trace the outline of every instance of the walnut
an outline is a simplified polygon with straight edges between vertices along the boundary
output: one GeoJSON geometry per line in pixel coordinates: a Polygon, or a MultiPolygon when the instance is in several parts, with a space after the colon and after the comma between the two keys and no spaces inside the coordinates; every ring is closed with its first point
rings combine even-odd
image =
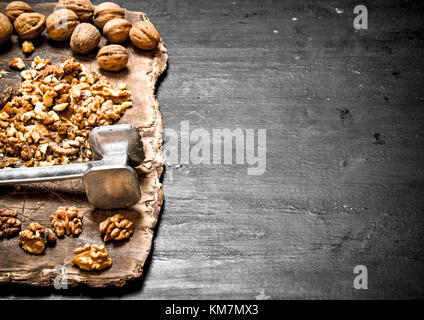
{"type": "Polygon", "coordinates": [[[21,39],[27,40],[31,40],[36,38],[41,35],[45,28],[45,24],[46,20],[45,16],[39,13],[33,12],[26,12],[18,16],[14,22],[15,30],[21,39]]]}
{"type": "Polygon", "coordinates": [[[70,261],[79,267],[80,269],[89,271],[96,270],[102,270],[111,266],[112,264],[112,260],[109,256],[108,251],[102,246],[86,244],[84,247],[80,247],[74,250],[74,254],[78,254],[70,261]]]}
{"type": "Polygon", "coordinates": [[[95,7],[93,19],[94,24],[99,28],[102,29],[107,22],[113,19],[118,18],[124,18],[125,14],[125,10],[121,8],[118,4],[111,2],[105,2],[95,7]]]}
{"type": "Polygon", "coordinates": [[[12,1],[7,5],[5,9],[6,15],[12,22],[21,14],[27,12],[34,12],[33,8],[28,4],[22,1],[12,1]]]}
{"type": "Polygon", "coordinates": [[[61,9],[55,11],[50,15],[48,17],[46,21],[46,30],[49,35],[53,40],[58,41],[64,41],[70,39],[73,32],[79,23],[78,16],[72,11],[68,9],[61,9]]]}
{"type": "Polygon", "coordinates": [[[63,207],[59,207],[56,211],[54,215],[52,215],[50,219],[53,229],[57,236],[61,237],[65,235],[75,235],[73,236],[79,235],[82,231],[82,222],[83,216],[76,207],[68,207],[70,208],[63,207]]]}
{"type": "Polygon", "coordinates": [[[128,37],[132,25],[130,21],[123,19],[119,18],[117,19],[113,19],[107,22],[103,28],[103,35],[112,43],[121,43],[128,39],[128,37]]]}
{"type": "Polygon", "coordinates": [[[160,36],[158,32],[154,26],[150,21],[144,20],[146,21],[139,21],[133,25],[130,31],[129,36],[133,45],[140,49],[145,50],[151,50],[155,49],[158,45],[160,40],[160,36]]]}
{"type": "Polygon", "coordinates": [[[112,43],[121,43],[128,39],[129,33],[130,30],[132,25],[129,21],[124,19],[119,18],[117,19],[113,19],[109,21],[104,25],[103,32],[104,36],[112,43]]]}
{"type": "Polygon", "coordinates": [[[0,13],[0,45],[2,45],[7,42],[10,38],[13,32],[13,27],[9,20],[4,14],[0,13]]]}
{"type": "Polygon", "coordinates": [[[92,25],[88,23],[82,23],[77,26],[73,33],[71,37],[70,44],[72,50],[78,53],[84,54],[88,53],[98,46],[100,41],[101,35],[98,29],[92,25]]]}
{"type": "Polygon", "coordinates": [[[29,253],[35,254],[39,254],[43,253],[46,247],[46,244],[53,245],[56,243],[57,238],[53,231],[48,228],[43,226],[36,222],[30,224],[27,229],[19,233],[19,243],[23,249],[29,253]]]}
{"type": "Polygon", "coordinates": [[[21,58],[13,58],[9,63],[9,67],[14,68],[12,69],[23,70],[25,68],[25,64],[21,58]]]}
{"type": "Polygon", "coordinates": [[[118,71],[122,69],[127,66],[128,60],[128,54],[127,49],[120,45],[109,45],[100,49],[97,55],[97,61],[100,67],[101,68],[108,71],[118,71]]]}
{"type": "Polygon", "coordinates": [[[22,44],[22,51],[24,54],[28,54],[32,53],[35,49],[35,48],[32,42],[30,41],[24,41],[22,44]]]}
{"type": "Polygon", "coordinates": [[[134,225],[132,221],[125,219],[121,214],[117,214],[108,218],[100,224],[99,229],[102,234],[104,234],[104,241],[115,240],[122,240],[128,238],[132,235],[134,229],[134,225]]]}
{"type": "Polygon", "coordinates": [[[65,7],[68,9],[73,11],[78,17],[81,22],[90,22],[93,15],[94,9],[94,7],[90,0],[59,0],[58,2],[58,6],[61,7],[65,7]]]}
{"type": "Polygon", "coordinates": [[[21,222],[15,217],[17,217],[17,213],[15,210],[11,209],[0,209],[0,239],[6,237],[10,237],[18,233],[21,229],[21,222]]]}

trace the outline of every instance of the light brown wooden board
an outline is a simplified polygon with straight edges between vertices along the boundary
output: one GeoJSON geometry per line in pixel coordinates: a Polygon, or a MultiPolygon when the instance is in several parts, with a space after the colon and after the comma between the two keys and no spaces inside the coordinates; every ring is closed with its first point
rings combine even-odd
{"type": "MultiPolygon", "coordinates": [[[[76,205],[84,214],[83,231],[79,237],[67,237],[59,239],[55,247],[49,248],[41,256],[29,255],[18,246],[18,237],[0,240],[0,284],[16,283],[37,286],[52,286],[58,274],[58,266],[66,266],[68,286],[86,285],[92,287],[123,286],[129,281],[140,277],[143,272],[143,267],[151,248],[154,231],[163,201],[163,195],[160,180],[163,171],[162,138],[163,122],[155,92],[157,80],[167,67],[167,52],[162,40],[157,50],[146,52],[133,47],[128,43],[123,44],[129,48],[129,60],[127,69],[117,73],[104,72],[98,69],[95,57],[96,52],[83,56],[73,54],[67,43],[57,43],[50,41],[45,32],[42,37],[36,44],[36,51],[30,56],[23,56],[15,34],[9,44],[0,49],[0,69],[11,72],[1,74],[0,83],[0,91],[11,85],[19,85],[20,79],[19,72],[12,72],[8,67],[9,60],[15,57],[21,57],[28,66],[35,56],[51,59],[53,64],[59,64],[69,58],[74,57],[86,66],[89,71],[94,71],[104,75],[114,83],[125,82],[133,95],[133,107],[127,110],[118,123],[131,123],[142,131],[146,160],[137,170],[139,175],[142,192],[142,200],[131,209],[115,210],[96,210],[87,201],[81,182],[77,180],[23,186],[19,188],[11,186],[0,188],[0,208],[16,208],[24,228],[31,222],[36,221],[49,226],[50,215],[60,206],[76,205]],[[109,243],[105,245],[113,260],[112,268],[99,272],[89,272],[80,270],[72,265],[73,249],[86,243],[104,244],[98,229],[99,223],[109,216],[119,212],[135,222],[135,230],[131,240],[117,243],[109,243]]],[[[35,10],[47,16],[55,7],[54,3],[33,5],[35,10]]],[[[127,11],[125,17],[135,23],[143,13],[127,11]]],[[[4,13],[5,3],[0,3],[0,11],[4,13]]],[[[106,40],[102,39],[100,47],[106,44],[106,40]]]]}

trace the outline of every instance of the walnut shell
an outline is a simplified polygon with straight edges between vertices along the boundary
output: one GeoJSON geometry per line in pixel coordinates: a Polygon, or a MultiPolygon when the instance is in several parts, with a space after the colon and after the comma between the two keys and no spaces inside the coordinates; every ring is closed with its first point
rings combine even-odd
{"type": "Polygon", "coordinates": [[[105,2],[95,7],[93,19],[94,24],[99,28],[102,29],[107,22],[113,19],[118,18],[124,18],[125,14],[125,10],[121,8],[118,4],[111,2],[105,2]]]}
{"type": "Polygon", "coordinates": [[[128,39],[130,29],[131,29],[132,25],[129,21],[124,19],[119,18],[117,19],[113,19],[107,22],[104,27],[103,30],[103,35],[112,43],[121,43],[128,39]]]}
{"type": "Polygon", "coordinates": [[[71,37],[70,44],[72,50],[78,53],[84,54],[88,53],[98,46],[101,38],[101,35],[98,29],[94,26],[88,23],[80,23],[75,29],[71,37]]]}
{"type": "Polygon", "coordinates": [[[34,12],[33,8],[28,4],[22,1],[12,1],[7,5],[5,9],[6,15],[12,22],[21,14],[25,12],[34,12]]]}
{"type": "Polygon", "coordinates": [[[46,30],[49,35],[53,40],[57,41],[61,41],[68,40],[79,23],[78,16],[72,11],[68,9],[62,9],[55,11],[50,15],[49,15],[46,21],[46,30]]]}
{"type": "Polygon", "coordinates": [[[129,36],[133,45],[143,50],[150,50],[155,49],[158,45],[160,40],[160,36],[158,32],[154,26],[150,21],[139,21],[133,25],[130,31],[129,36]]]}
{"type": "Polygon", "coordinates": [[[90,22],[92,18],[94,10],[94,7],[90,0],[59,0],[58,2],[58,6],[67,8],[67,9],[71,10],[77,15],[79,20],[82,22],[90,22]]]}
{"type": "Polygon", "coordinates": [[[46,20],[45,16],[39,13],[34,12],[30,13],[26,12],[19,15],[14,22],[15,30],[21,39],[27,40],[31,40],[36,38],[41,35],[45,28],[45,24],[46,20]]]}
{"type": "Polygon", "coordinates": [[[13,32],[13,27],[11,23],[7,17],[4,14],[0,13],[0,45],[2,45],[7,42],[10,38],[13,32]]]}
{"type": "Polygon", "coordinates": [[[122,69],[127,65],[128,61],[128,54],[127,49],[120,45],[109,45],[100,49],[97,55],[97,61],[101,69],[109,71],[118,71],[122,69]]]}

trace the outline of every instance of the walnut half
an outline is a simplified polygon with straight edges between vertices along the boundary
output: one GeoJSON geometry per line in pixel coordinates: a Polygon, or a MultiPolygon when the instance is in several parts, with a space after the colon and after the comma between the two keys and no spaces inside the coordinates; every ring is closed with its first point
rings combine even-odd
{"type": "Polygon", "coordinates": [[[125,219],[121,214],[117,214],[108,218],[100,224],[99,228],[100,232],[105,234],[104,237],[104,241],[115,240],[122,240],[128,238],[132,235],[134,229],[134,225],[132,221],[125,219]]]}
{"type": "Polygon", "coordinates": [[[73,236],[79,235],[82,231],[82,223],[83,215],[79,212],[77,208],[72,206],[68,208],[64,207],[59,207],[56,211],[54,215],[52,215],[50,219],[52,227],[54,231],[57,236],[61,237],[65,235],[75,235],[73,236]]]}
{"type": "Polygon", "coordinates": [[[0,239],[6,237],[10,237],[18,233],[21,229],[21,222],[15,217],[17,217],[17,213],[15,210],[11,209],[0,209],[0,239]]]}
{"type": "Polygon", "coordinates": [[[94,270],[101,270],[110,267],[112,264],[112,260],[109,256],[108,251],[102,246],[86,244],[84,247],[80,247],[74,250],[74,254],[78,254],[70,261],[79,267],[80,269],[89,271],[94,270]]]}
{"type": "Polygon", "coordinates": [[[39,254],[43,253],[46,247],[46,244],[54,245],[57,239],[53,231],[48,228],[43,226],[36,222],[30,224],[27,229],[19,233],[19,244],[21,245],[22,249],[29,253],[35,254],[39,254]]]}

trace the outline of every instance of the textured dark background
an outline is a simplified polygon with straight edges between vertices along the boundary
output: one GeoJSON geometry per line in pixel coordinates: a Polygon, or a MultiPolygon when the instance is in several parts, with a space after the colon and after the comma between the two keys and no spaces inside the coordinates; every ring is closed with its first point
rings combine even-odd
{"type": "Polygon", "coordinates": [[[99,296],[148,299],[221,298],[249,299],[262,298],[424,298],[424,201],[423,197],[424,123],[424,38],[424,4],[417,1],[242,1],[238,0],[196,1],[147,0],[143,1],[115,1],[127,9],[146,12],[161,33],[169,52],[169,68],[157,92],[166,127],[179,130],[181,121],[189,121],[191,129],[203,128],[209,131],[224,128],[267,129],[267,170],[262,176],[247,176],[247,165],[184,165],[180,168],[168,167],[163,179],[166,202],[161,217],[151,256],[142,279],[120,290],[93,291],[84,289],[64,292],[16,287],[1,289],[3,297],[26,297],[30,295],[49,298],[99,296]],[[358,31],[353,28],[353,8],[359,4],[367,5],[369,13],[369,29],[358,31]],[[354,265],[367,265],[370,289],[357,291],[352,287],[354,265]]]}

